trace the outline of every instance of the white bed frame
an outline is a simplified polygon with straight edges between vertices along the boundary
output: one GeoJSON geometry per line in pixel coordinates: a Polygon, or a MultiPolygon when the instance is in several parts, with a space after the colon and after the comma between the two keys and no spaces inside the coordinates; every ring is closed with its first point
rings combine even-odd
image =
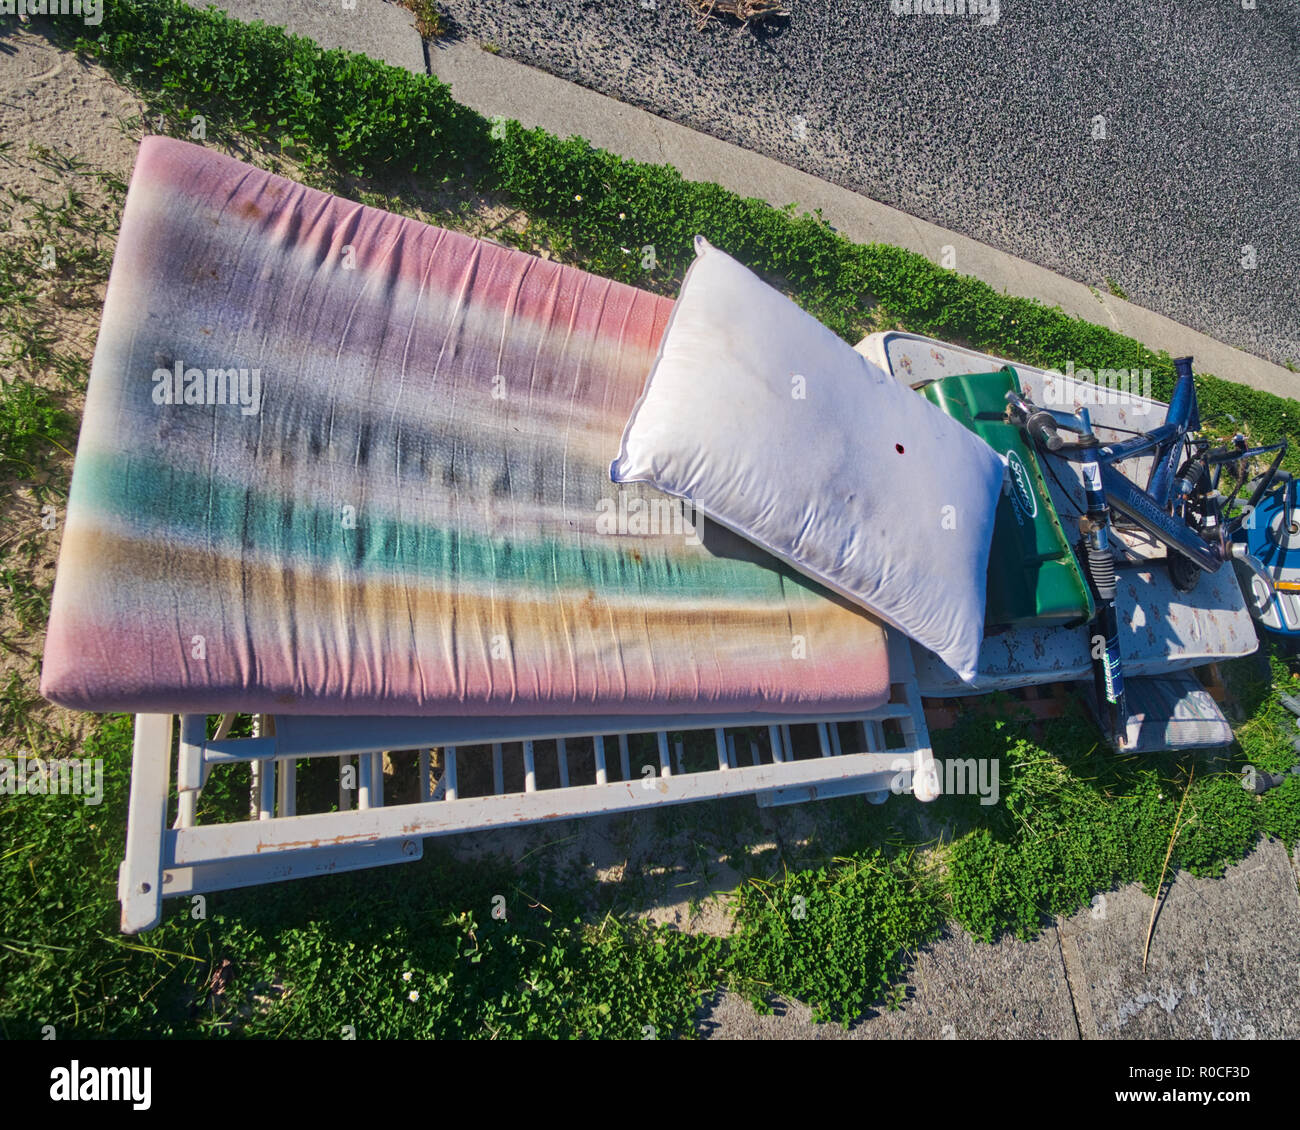
{"type": "Polygon", "coordinates": [[[213,738],[207,738],[208,715],[179,715],[179,742],[173,743],[176,716],[151,714],[136,717],[126,850],[118,881],[123,933],[134,934],[159,923],[164,899],[420,859],[424,837],[604,814],[752,793],[763,807],[864,793],[875,804],[904,791],[928,802],[941,791],[909,648],[895,633],[889,633],[891,699],[868,713],[827,717],[754,715],[494,719],[256,716],[253,738],[228,738],[235,715],[225,715],[213,738]],[[249,819],[225,823],[199,824],[198,797],[214,766],[248,762],[252,777],[249,819]],[[297,771],[299,759],[335,758],[340,786],[338,811],[297,814],[297,771]],[[385,806],[384,752],[418,749],[418,802],[385,806]],[[465,797],[458,786],[457,746],[491,746],[493,792],[465,797]],[[718,768],[683,773],[681,742],[670,751],[669,731],[713,730],[718,768]],[[594,779],[579,781],[571,775],[566,740],[585,736],[593,739],[594,779]],[[538,788],[534,742],[555,739],[557,787],[538,788]],[[814,724],[821,757],[795,759],[790,726],[814,724]],[[628,735],[654,733],[658,764],[631,764],[628,735]],[[765,725],[768,741],[737,750],[734,727],[765,725]],[[506,754],[522,757],[524,791],[505,791],[506,754]],[[171,820],[173,760],[177,799],[171,820]]]}

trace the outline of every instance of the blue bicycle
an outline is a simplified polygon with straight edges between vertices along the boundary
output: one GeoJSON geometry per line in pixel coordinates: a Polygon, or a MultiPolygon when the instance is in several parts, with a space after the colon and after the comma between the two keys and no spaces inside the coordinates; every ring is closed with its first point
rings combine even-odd
{"type": "Polygon", "coordinates": [[[1116,607],[1116,573],[1112,510],[1166,546],[1167,567],[1174,587],[1185,592],[1194,588],[1203,572],[1214,573],[1228,560],[1241,560],[1272,594],[1270,576],[1237,535],[1277,479],[1288,441],[1252,448],[1239,433],[1228,447],[1211,448],[1211,441],[1200,435],[1201,422],[1190,357],[1175,359],[1176,384],[1163,424],[1120,443],[1102,444],[1093,432],[1088,409],[1073,413],[1038,406],[1017,392],[1006,393],[1008,420],[1022,429],[1040,452],[1081,464],[1087,509],[1079,519],[1081,562],[1096,599],[1092,652],[1098,702],[1108,704],[1110,738],[1121,747],[1127,723],[1116,607]],[[1218,489],[1225,466],[1242,467],[1255,457],[1273,454],[1267,473],[1252,481],[1250,498],[1233,514],[1245,478],[1225,497],[1218,489]],[[1120,462],[1152,453],[1154,460],[1145,488],[1136,485],[1115,467],[1120,462]]]}

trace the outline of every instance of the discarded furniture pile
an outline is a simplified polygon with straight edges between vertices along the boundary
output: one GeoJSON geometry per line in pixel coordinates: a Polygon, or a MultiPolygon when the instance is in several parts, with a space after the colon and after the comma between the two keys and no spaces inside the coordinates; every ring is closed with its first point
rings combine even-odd
{"type": "MultiPolygon", "coordinates": [[[[137,715],[126,855],[118,878],[125,932],[149,929],[170,897],[418,859],[423,837],[748,794],[767,806],[842,795],[935,797],[940,789],[922,702],[1063,682],[1099,687],[1089,628],[1098,614],[1096,593],[1078,559],[1087,483],[1071,463],[1048,473],[1001,411],[1007,390],[1052,402],[1051,374],[908,334],[874,334],[854,349],[703,239],[677,302],[561,265],[324,194],[192,145],[151,137],[142,146],[127,200],[92,370],[50,617],[41,693],[70,708],[137,715]],[[248,773],[248,819],[212,820],[201,800],[213,773],[248,773]],[[338,788],[303,790],[323,767],[338,788]]],[[[1175,587],[1152,538],[1119,526],[1115,610],[1128,697],[1119,744],[1133,750],[1229,742],[1228,724],[1192,670],[1256,649],[1253,612],[1300,624],[1256,568],[1243,574],[1265,589],[1248,602],[1233,567],[1209,572],[1188,592],[1175,587]]],[[[1101,440],[1162,419],[1163,406],[1132,401],[1090,409],[1101,440]]]]}

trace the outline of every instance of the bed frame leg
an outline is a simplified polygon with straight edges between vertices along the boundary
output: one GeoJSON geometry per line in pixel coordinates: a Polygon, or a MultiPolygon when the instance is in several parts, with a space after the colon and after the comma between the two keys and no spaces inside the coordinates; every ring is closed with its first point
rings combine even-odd
{"type": "Polygon", "coordinates": [[[124,933],[133,934],[152,928],[161,920],[164,838],[166,833],[173,719],[171,715],[144,714],[136,716],[125,857],[119,871],[118,890],[122,908],[121,928],[124,933]]]}

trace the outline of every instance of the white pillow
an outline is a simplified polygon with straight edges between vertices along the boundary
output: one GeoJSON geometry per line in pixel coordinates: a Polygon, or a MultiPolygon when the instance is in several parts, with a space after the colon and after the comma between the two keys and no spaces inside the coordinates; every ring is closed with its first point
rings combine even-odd
{"type": "Polygon", "coordinates": [[[693,502],[703,514],[744,536],[820,583],[863,606],[939,656],[966,681],[974,679],[983,629],[987,562],[1005,463],[986,443],[867,359],[740,264],[696,236],[696,259],[686,277],[647,382],[628,423],[610,477],[616,482],[644,482],[693,502]]]}

